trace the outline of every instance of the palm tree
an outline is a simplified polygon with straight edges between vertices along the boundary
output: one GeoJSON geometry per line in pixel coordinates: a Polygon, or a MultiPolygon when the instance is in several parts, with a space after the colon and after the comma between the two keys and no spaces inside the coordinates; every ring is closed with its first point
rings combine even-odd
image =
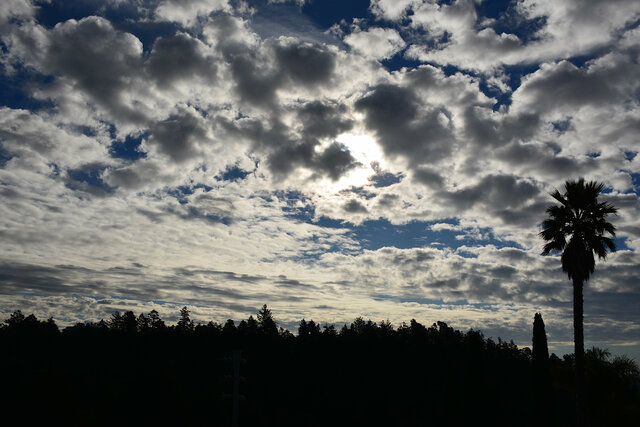
{"type": "Polygon", "coordinates": [[[545,212],[550,216],[542,222],[542,230],[539,234],[545,243],[542,254],[546,255],[552,252],[562,252],[561,259],[562,269],[573,282],[573,312],[575,355],[576,397],[577,421],[579,427],[584,424],[584,346],[583,323],[583,283],[588,280],[595,268],[594,254],[604,261],[608,251],[616,251],[615,242],[603,234],[608,233],[615,237],[615,227],[607,221],[607,215],[616,213],[617,209],[611,204],[606,202],[598,202],[597,198],[605,185],[594,181],[586,182],[581,178],[577,181],[566,181],[564,195],[556,190],[550,195],[562,204],[549,206],[545,212]]]}

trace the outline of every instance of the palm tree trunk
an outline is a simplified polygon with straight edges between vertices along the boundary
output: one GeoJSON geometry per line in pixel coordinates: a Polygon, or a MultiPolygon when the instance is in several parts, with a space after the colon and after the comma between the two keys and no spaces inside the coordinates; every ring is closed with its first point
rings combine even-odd
{"type": "Polygon", "coordinates": [[[584,385],[584,346],[583,323],[583,282],[574,278],[573,283],[573,289],[574,293],[573,304],[574,341],[575,345],[575,385],[576,407],[576,425],[579,427],[585,427],[585,403],[584,398],[585,394],[584,385]]]}

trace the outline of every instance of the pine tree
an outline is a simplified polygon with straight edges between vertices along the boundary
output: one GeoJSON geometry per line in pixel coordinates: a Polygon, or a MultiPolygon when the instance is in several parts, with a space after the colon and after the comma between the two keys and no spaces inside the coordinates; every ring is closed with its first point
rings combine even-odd
{"type": "Polygon", "coordinates": [[[278,336],[278,328],[272,314],[271,310],[268,309],[265,303],[258,313],[257,318],[260,329],[265,335],[274,336],[278,336]]]}
{"type": "Polygon", "coordinates": [[[177,324],[176,327],[177,330],[182,333],[189,333],[194,331],[194,325],[190,318],[189,311],[185,305],[180,311],[180,319],[177,324]]]}

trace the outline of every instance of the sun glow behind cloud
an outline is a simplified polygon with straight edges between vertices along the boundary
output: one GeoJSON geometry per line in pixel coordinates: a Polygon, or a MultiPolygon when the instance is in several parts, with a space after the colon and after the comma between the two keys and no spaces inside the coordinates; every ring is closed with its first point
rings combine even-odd
{"type": "Polygon", "coordinates": [[[385,168],[387,164],[380,146],[373,137],[365,133],[351,133],[347,132],[340,135],[335,140],[344,145],[359,164],[334,183],[325,188],[335,192],[351,187],[359,187],[369,184],[369,178],[376,173],[372,166],[374,162],[378,163],[381,167],[385,168]]]}

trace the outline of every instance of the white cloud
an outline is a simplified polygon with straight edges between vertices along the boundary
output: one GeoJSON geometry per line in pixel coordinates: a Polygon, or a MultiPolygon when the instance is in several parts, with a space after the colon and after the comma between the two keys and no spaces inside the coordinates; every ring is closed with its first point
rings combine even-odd
{"type": "Polygon", "coordinates": [[[640,7],[637,2],[627,1],[612,3],[593,2],[588,5],[578,1],[556,2],[550,1],[520,2],[515,10],[520,14],[520,19],[542,19],[544,23],[541,28],[530,41],[522,40],[514,33],[497,33],[492,26],[492,21],[480,22],[472,1],[462,0],[448,5],[437,5],[431,2],[426,2],[413,6],[414,13],[410,16],[411,26],[423,28],[427,31],[427,38],[434,40],[446,35],[448,41],[435,48],[416,43],[409,47],[408,54],[423,61],[450,64],[468,69],[492,73],[504,65],[528,64],[589,54],[614,42],[619,35],[640,13],[640,7]]]}
{"type": "Polygon", "coordinates": [[[387,28],[374,27],[364,31],[357,31],[349,34],[344,38],[344,42],[357,52],[368,58],[379,60],[389,58],[404,48],[406,44],[396,30],[387,28]]]}
{"type": "Polygon", "coordinates": [[[158,20],[163,20],[177,22],[187,27],[193,26],[197,23],[199,18],[206,18],[210,13],[220,11],[230,11],[230,6],[227,0],[164,0],[158,6],[155,11],[155,15],[158,20]]]}
{"type": "Polygon", "coordinates": [[[392,20],[397,20],[404,16],[406,11],[409,7],[420,3],[421,0],[373,0],[370,6],[371,12],[382,18],[392,20]]]}

